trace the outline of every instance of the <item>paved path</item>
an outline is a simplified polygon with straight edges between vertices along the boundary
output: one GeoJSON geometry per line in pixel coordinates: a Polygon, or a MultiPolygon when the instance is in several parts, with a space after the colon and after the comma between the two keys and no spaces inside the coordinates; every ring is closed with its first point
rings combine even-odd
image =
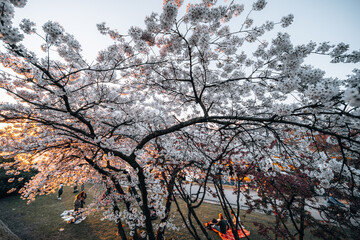
{"type": "MultiPolygon", "coordinates": [[[[237,207],[237,195],[232,193],[234,192],[233,191],[231,187],[226,186],[224,189],[224,192],[228,200],[232,206],[237,207]]],[[[318,220],[322,219],[319,214],[317,210],[311,207],[307,206],[305,209],[310,212],[313,217],[318,220]]],[[[190,189],[190,184],[186,185],[186,190],[187,190],[189,194],[196,194],[200,186],[196,185],[192,185],[190,189]]],[[[326,205],[326,201],[325,201],[324,197],[316,197],[315,201],[315,205],[312,206],[316,208],[317,208],[321,205],[326,205]]],[[[217,197],[213,197],[211,194],[207,193],[205,197],[205,200],[212,203],[219,204],[219,201],[217,197]]],[[[241,194],[239,200],[240,209],[248,209],[248,207],[245,203],[246,200],[243,194],[241,194]]],[[[259,198],[256,191],[252,190],[250,190],[250,195],[251,195],[253,199],[255,199],[259,198]]],[[[214,187],[210,187],[212,192],[216,192],[215,188],[214,187]]],[[[307,201],[307,204],[310,205],[310,201],[307,201]]]]}

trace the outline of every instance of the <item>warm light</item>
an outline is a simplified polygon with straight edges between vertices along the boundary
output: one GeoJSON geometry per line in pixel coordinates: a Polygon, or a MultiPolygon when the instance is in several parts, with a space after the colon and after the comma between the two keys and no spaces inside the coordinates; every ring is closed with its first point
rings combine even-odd
{"type": "Polygon", "coordinates": [[[9,125],[5,123],[0,123],[0,130],[3,130],[9,125]]]}

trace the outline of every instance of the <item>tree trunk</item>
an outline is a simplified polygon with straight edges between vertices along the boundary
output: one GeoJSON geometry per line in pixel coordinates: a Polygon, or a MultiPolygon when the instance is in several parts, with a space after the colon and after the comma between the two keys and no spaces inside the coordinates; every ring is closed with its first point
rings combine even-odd
{"type": "MultiPolygon", "coordinates": [[[[118,220],[117,225],[117,233],[121,238],[123,240],[127,240],[127,237],[122,225],[121,219],[120,218],[116,219],[118,220]]],[[[115,201],[113,203],[113,210],[114,214],[118,214],[120,211],[120,210],[117,205],[115,201]]]]}
{"type": "MultiPolygon", "coordinates": [[[[166,201],[165,216],[162,220],[161,218],[161,222],[166,222],[169,217],[169,214],[171,209],[172,197],[175,184],[175,180],[177,175],[177,171],[174,171],[170,180],[167,185],[167,191],[168,193],[166,201]]],[[[159,228],[159,229],[157,233],[157,240],[163,240],[166,227],[162,227],[164,228],[159,228]]],[[[165,174],[163,173],[163,179],[167,178],[164,176],[165,174]]]]}
{"type": "Polygon", "coordinates": [[[191,206],[189,209],[191,213],[196,221],[198,225],[206,237],[206,239],[210,239],[209,240],[211,239],[207,231],[204,227],[204,226],[200,221],[197,216],[193,208],[191,206]]]}
{"type": "Polygon", "coordinates": [[[300,203],[300,221],[299,236],[298,238],[299,240],[303,240],[304,239],[305,221],[305,198],[301,198],[300,203]]]}
{"type": "Polygon", "coordinates": [[[143,170],[139,165],[136,169],[138,170],[138,174],[139,184],[138,186],[140,190],[142,198],[143,207],[142,209],[145,216],[145,224],[147,235],[149,240],[155,240],[155,235],[153,229],[148,202],[148,198],[147,200],[148,195],[146,186],[146,182],[143,170]]]}

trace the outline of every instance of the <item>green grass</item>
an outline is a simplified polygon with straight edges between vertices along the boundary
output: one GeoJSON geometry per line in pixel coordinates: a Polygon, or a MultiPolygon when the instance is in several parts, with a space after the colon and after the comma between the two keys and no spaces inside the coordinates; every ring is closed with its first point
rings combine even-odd
{"type": "MultiPolygon", "coordinates": [[[[61,201],[57,200],[56,195],[52,194],[45,196],[39,196],[35,201],[28,205],[17,196],[10,196],[0,200],[0,219],[17,235],[22,239],[31,240],[46,240],[50,239],[55,240],[80,239],[93,240],[107,240],[116,239],[116,228],[115,223],[107,221],[100,221],[101,214],[90,215],[80,225],[68,224],[59,216],[62,212],[73,208],[73,203],[74,195],[71,188],[67,187],[64,190],[61,201]]],[[[247,230],[251,231],[251,239],[260,240],[265,239],[258,234],[256,229],[252,222],[256,221],[268,225],[274,223],[274,217],[267,215],[257,213],[253,213],[241,218],[247,230]]],[[[199,217],[202,222],[206,222],[218,216],[221,211],[220,206],[206,203],[196,210],[199,217]]],[[[191,235],[182,227],[180,231],[172,232],[168,232],[167,237],[173,237],[176,239],[192,239],[191,235]]],[[[183,225],[178,214],[175,211],[172,215],[176,217],[174,221],[180,227],[183,225]]],[[[211,239],[221,239],[218,235],[210,231],[211,239]]],[[[317,239],[309,235],[306,239],[317,239]]],[[[88,194],[89,198],[87,202],[91,201],[91,194],[88,194]]]]}
{"type": "Polygon", "coordinates": [[[73,224],[67,224],[59,215],[65,210],[73,209],[73,203],[74,195],[69,187],[65,189],[61,202],[57,199],[54,193],[46,196],[39,196],[35,201],[28,205],[17,196],[11,196],[0,200],[0,209],[1,213],[0,218],[12,231],[22,239],[45,239],[63,240],[66,239],[114,239],[114,234],[116,231],[115,225],[108,221],[100,221],[100,216],[91,215],[82,223],[77,225],[73,224]],[[61,227],[65,230],[60,231],[61,227]]]}

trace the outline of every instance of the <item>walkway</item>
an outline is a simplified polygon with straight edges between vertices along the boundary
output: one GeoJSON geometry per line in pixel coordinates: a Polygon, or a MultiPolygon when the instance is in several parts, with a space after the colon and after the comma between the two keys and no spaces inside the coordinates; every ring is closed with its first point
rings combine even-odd
{"type": "MultiPolygon", "coordinates": [[[[317,210],[313,208],[317,208],[321,205],[326,205],[326,201],[325,201],[324,197],[317,197],[316,196],[315,201],[316,204],[311,207],[308,206],[304,208],[310,212],[313,217],[318,220],[322,219],[319,214],[317,210]]],[[[224,187],[224,192],[228,200],[233,207],[237,207],[237,195],[233,193],[232,187],[228,186],[224,187]]],[[[217,197],[213,197],[211,194],[207,193],[205,197],[205,201],[208,202],[216,204],[220,204],[220,203],[217,197]]],[[[245,203],[246,201],[245,197],[242,193],[239,199],[239,203],[240,209],[244,209],[242,210],[248,209],[248,207],[245,203]]],[[[200,186],[196,185],[192,185],[191,189],[191,193],[190,190],[190,184],[186,184],[186,189],[190,195],[196,193],[200,186]]],[[[259,198],[256,191],[252,190],[250,190],[250,194],[253,199],[255,199],[259,198]]],[[[214,187],[210,187],[212,192],[216,192],[215,188],[214,187]]],[[[307,205],[311,205],[309,201],[307,201],[307,205]]]]}

